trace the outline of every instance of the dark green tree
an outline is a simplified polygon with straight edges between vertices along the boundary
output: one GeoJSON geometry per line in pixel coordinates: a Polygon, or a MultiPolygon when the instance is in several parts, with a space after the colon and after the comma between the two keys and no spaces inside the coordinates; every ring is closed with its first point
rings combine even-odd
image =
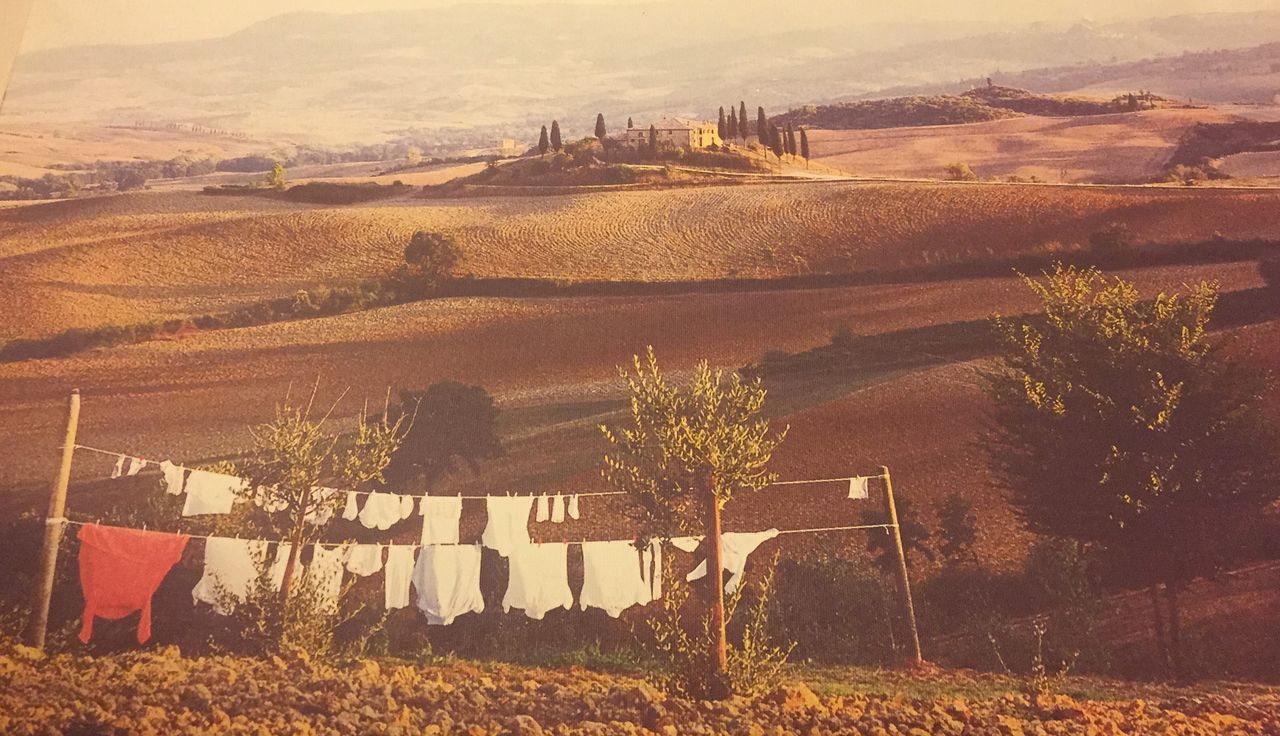
{"type": "Polygon", "coordinates": [[[562,147],[562,141],[560,127],[557,120],[553,120],[550,135],[550,141],[552,149],[557,153],[561,151],[562,147]]]}
{"type": "Polygon", "coordinates": [[[740,101],[738,113],[738,128],[737,132],[739,137],[745,142],[748,136],[748,122],[747,113],[745,105],[745,101],[740,101]]]}
{"type": "MultiPolygon", "coordinates": [[[[933,549],[929,546],[930,534],[928,529],[919,519],[913,504],[908,497],[896,495],[896,507],[905,556],[909,564],[914,554],[932,562],[935,556],[933,549]]],[[[872,555],[876,566],[885,574],[893,574],[897,569],[897,555],[895,542],[888,529],[883,530],[871,529],[867,539],[867,549],[872,555]]],[[[861,525],[881,525],[889,523],[889,514],[885,508],[865,509],[861,516],[861,525]]]]}
{"type": "Polygon", "coordinates": [[[607,131],[604,118],[602,113],[598,113],[595,124],[594,132],[597,139],[603,142],[605,140],[607,131]]]}
{"type": "Polygon", "coordinates": [[[785,146],[787,154],[794,158],[798,153],[797,149],[795,132],[793,127],[789,122],[786,127],[785,138],[785,146]]]}
{"type": "Polygon", "coordinates": [[[497,410],[490,395],[483,387],[452,381],[446,381],[430,385],[425,391],[401,391],[399,407],[392,410],[391,420],[403,418],[408,429],[387,470],[388,481],[404,487],[428,489],[446,475],[463,465],[474,474],[478,472],[482,461],[501,457],[502,451],[496,428],[497,410]]]}
{"type": "Polygon", "coordinates": [[[719,109],[719,113],[717,127],[717,134],[722,140],[726,138],[727,127],[727,122],[724,108],[722,105],[719,109]]]}
{"type": "Polygon", "coordinates": [[[633,118],[629,117],[627,119],[627,129],[629,130],[634,128],[633,118]]]}
{"type": "Polygon", "coordinates": [[[1118,582],[1148,586],[1152,602],[1152,621],[1169,673],[1181,676],[1178,591],[1193,579],[1223,569],[1242,551],[1236,541],[1241,520],[1257,517],[1279,495],[1276,436],[1262,409],[1270,377],[1230,357],[1209,339],[1208,326],[1218,295],[1216,284],[1202,283],[1181,294],[1164,294],[1143,301],[1133,284],[1104,276],[1100,271],[1058,265],[1041,280],[1025,278],[1043,311],[1032,318],[996,321],[1005,346],[1000,369],[990,380],[994,408],[988,442],[990,463],[1010,492],[1013,506],[1032,532],[1075,540],[1101,551],[1118,582]]]}
{"type": "Polygon", "coordinates": [[[756,132],[758,140],[761,146],[768,148],[771,144],[769,123],[765,113],[764,108],[760,105],[757,112],[756,132]]]}
{"type": "Polygon", "coordinates": [[[806,129],[801,127],[800,132],[800,146],[801,156],[806,160],[806,166],[810,156],[810,149],[806,129]]]}
{"type": "Polygon", "coordinates": [[[729,113],[729,119],[726,126],[726,130],[727,136],[723,136],[726,141],[737,136],[739,128],[737,114],[736,110],[731,105],[729,113]]]}
{"type": "Polygon", "coordinates": [[[432,288],[451,278],[455,269],[463,257],[462,250],[448,237],[440,233],[425,231],[416,231],[405,248],[404,257],[407,271],[411,279],[419,285],[432,288]]]}
{"type": "Polygon", "coordinates": [[[649,147],[650,153],[656,155],[657,149],[657,136],[656,125],[651,124],[649,131],[649,147]]]}
{"type": "Polygon", "coordinates": [[[543,124],[538,143],[538,148],[540,156],[544,156],[550,146],[547,127],[543,124]]]}
{"type": "Polygon", "coordinates": [[[768,144],[774,155],[780,159],[785,151],[784,144],[784,138],[777,126],[767,122],[767,136],[768,144]]]}

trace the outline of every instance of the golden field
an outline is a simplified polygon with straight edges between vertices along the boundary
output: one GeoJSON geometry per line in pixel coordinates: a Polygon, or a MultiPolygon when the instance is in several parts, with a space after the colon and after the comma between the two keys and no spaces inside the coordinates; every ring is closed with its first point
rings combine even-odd
{"type": "Polygon", "coordinates": [[[466,253],[461,271],[479,276],[668,281],[863,271],[936,264],[1078,245],[1109,221],[1128,223],[1137,241],[1164,242],[1280,237],[1280,190],[1191,190],[1160,188],[1107,188],[993,184],[813,182],[606,192],[560,196],[447,199],[404,198],[362,206],[301,205],[259,196],[214,197],[188,192],[144,192],[104,198],[54,202],[0,210],[0,314],[0,340],[44,335],[70,328],[136,322],[216,311],[270,297],[286,296],[305,286],[383,276],[396,267],[411,233],[424,228],[453,236],[466,253]]]}

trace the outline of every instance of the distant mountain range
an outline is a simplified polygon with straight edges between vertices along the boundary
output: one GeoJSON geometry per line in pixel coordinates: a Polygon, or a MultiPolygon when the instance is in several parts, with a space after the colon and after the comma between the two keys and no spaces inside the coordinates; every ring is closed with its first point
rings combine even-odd
{"type": "Polygon", "coordinates": [[[617,129],[629,115],[639,123],[661,114],[714,117],[717,106],[744,101],[777,112],[800,105],[906,91],[952,91],[973,85],[955,80],[995,78],[996,83],[1040,91],[1152,89],[1156,93],[1216,100],[1270,101],[1280,88],[1273,43],[1253,50],[1177,56],[1185,52],[1258,46],[1280,38],[1280,12],[1190,15],[1103,24],[1017,25],[981,17],[968,22],[860,23],[854,4],[834,10],[821,28],[774,27],[768,19],[727,12],[713,22],[689,22],[679,2],[638,5],[462,5],[439,9],[351,14],[297,13],[276,17],[219,39],[139,46],[89,46],[33,52],[18,58],[4,117],[27,121],[121,124],[179,122],[247,133],[278,142],[342,143],[379,141],[415,130],[453,130],[440,135],[465,138],[506,135],[527,137],[555,116],[570,137],[588,133],[597,110],[617,129]]]}

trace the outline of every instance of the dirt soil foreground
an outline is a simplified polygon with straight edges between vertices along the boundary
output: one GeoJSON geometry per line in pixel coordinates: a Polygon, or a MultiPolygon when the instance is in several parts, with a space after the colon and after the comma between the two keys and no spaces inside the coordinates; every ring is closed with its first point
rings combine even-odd
{"type": "MultiPolygon", "coordinates": [[[[256,659],[229,657],[183,658],[174,646],[146,653],[102,657],[60,655],[48,658],[22,646],[0,649],[0,734],[438,734],[872,734],[1280,734],[1280,694],[1256,690],[1243,694],[1218,689],[1162,689],[1152,699],[1078,700],[1058,695],[1036,710],[1025,698],[965,675],[935,671],[906,676],[885,674],[887,687],[882,693],[845,689],[845,694],[816,695],[805,684],[788,685],[765,697],[714,703],[670,698],[640,680],[575,668],[554,670],[460,663],[418,665],[399,660],[364,660],[342,664],[315,662],[303,657],[256,659]]],[[[850,671],[851,682],[868,674],[850,671]]]]}

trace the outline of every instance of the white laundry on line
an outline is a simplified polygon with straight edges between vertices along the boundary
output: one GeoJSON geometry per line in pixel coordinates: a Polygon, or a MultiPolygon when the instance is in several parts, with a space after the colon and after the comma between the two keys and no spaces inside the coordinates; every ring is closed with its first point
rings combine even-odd
{"type": "Polygon", "coordinates": [[[243,602],[259,572],[266,563],[268,542],[261,540],[248,540],[220,537],[210,537],[205,542],[204,572],[192,592],[193,601],[211,604],[215,612],[224,615],[232,613],[237,602],[243,602]]]}
{"type": "Polygon", "coordinates": [[[192,470],[186,482],[186,498],[182,514],[188,516],[207,514],[225,514],[230,513],[239,493],[247,487],[247,482],[243,479],[228,475],[199,470],[192,470]]]}
{"type": "Polygon", "coordinates": [[[462,498],[458,496],[426,496],[422,500],[420,513],[424,516],[420,542],[424,545],[447,544],[457,544],[459,540],[459,529],[462,506],[462,498]]]}
{"type": "Polygon", "coordinates": [[[417,606],[431,625],[449,625],[457,616],[472,612],[478,613],[484,611],[484,601],[480,586],[481,550],[480,545],[436,545],[423,547],[414,568],[412,581],[417,593],[417,606]]]}
{"type": "Polygon", "coordinates": [[[648,577],[641,571],[641,555],[632,541],[613,541],[583,542],[582,546],[584,565],[584,582],[578,605],[584,610],[589,607],[601,608],[612,617],[618,617],[622,611],[634,605],[646,605],[654,599],[648,577]]]}
{"type": "Polygon", "coordinates": [[[482,543],[505,557],[509,555],[513,548],[530,544],[528,525],[531,511],[534,500],[534,496],[515,496],[513,497],[490,497],[486,499],[488,515],[487,525],[482,535],[482,543]]]}
{"type": "Polygon", "coordinates": [[[184,491],[185,469],[167,460],[158,463],[161,471],[166,492],[171,495],[179,495],[184,491]]]}
{"type": "Polygon", "coordinates": [[[410,601],[410,588],[415,566],[414,549],[413,545],[388,545],[387,559],[384,568],[384,602],[386,610],[392,610],[408,606],[410,601]]]}
{"type": "Polygon", "coordinates": [[[352,547],[347,557],[346,564],[347,570],[362,577],[366,577],[375,573],[382,569],[383,565],[382,558],[382,544],[357,544],[352,547]]]}
{"type": "Polygon", "coordinates": [[[568,545],[563,543],[543,543],[520,546],[511,550],[508,583],[503,600],[504,612],[514,608],[523,609],[529,618],[541,621],[547,612],[559,608],[570,609],[573,604],[573,597],[568,580],[567,553],[568,545]]]}
{"type": "MultiPolygon", "coordinates": [[[[760,532],[725,532],[721,538],[721,555],[723,568],[731,574],[725,583],[725,592],[731,594],[735,591],[741,582],[748,556],[762,543],[779,535],[779,530],[775,528],[760,532]]],[[[686,578],[687,582],[703,578],[707,573],[707,562],[705,558],[686,578]]]]}

